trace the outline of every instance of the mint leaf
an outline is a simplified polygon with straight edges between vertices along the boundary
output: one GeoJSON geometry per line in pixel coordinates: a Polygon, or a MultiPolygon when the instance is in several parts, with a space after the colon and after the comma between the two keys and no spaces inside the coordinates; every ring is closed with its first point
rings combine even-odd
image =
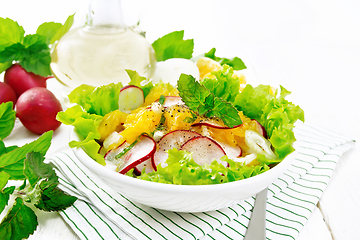
{"type": "Polygon", "coordinates": [[[51,61],[50,50],[48,49],[43,49],[45,50],[35,53],[31,54],[22,59],[19,63],[25,70],[29,72],[33,72],[34,74],[46,77],[52,74],[50,66],[51,61]]]}
{"type": "MultiPolygon", "coordinates": [[[[52,184],[47,186],[46,187],[41,195],[41,198],[39,202],[34,206],[41,210],[48,211],[58,211],[63,210],[72,205],[77,199],[76,197],[68,195],[60,189],[56,187],[56,184],[52,184]]],[[[45,187],[40,185],[40,189],[45,187]]]]}
{"type": "Polygon", "coordinates": [[[238,94],[239,94],[240,88],[240,80],[232,77],[233,75],[233,68],[225,64],[221,70],[212,72],[212,75],[216,76],[214,77],[216,78],[206,78],[201,81],[201,84],[205,86],[208,89],[217,97],[221,98],[226,101],[233,102],[238,94]]]}
{"type": "Polygon", "coordinates": [[[39,181],[43,179],[50,184],[54,183],[58,184],[58,177],[57,177],[55,172],[49,164],[46,164],[42,161],[44,161],[44,157],[41,153],[37,152],[28,152],[26,158],[24,162],[24,174],[28,180],[31,187],[35,187],[35,186],[39,181]]]}
{"type": "Polygon", "coordinates": [[[43,36],[46,38],[46,43],[49,45],[52,39],[60,29],[63,25],[60,23],[50,22],[46,22],[42,24],[37,28],[36,34],[43,36]]]}
{"type": "Polygon", "coordinates": [[[8,46],[20,42],[22,42],[25,32],[23,28],[22,27],[18,25],[18,23],[8,18],[5,19],[0,17],[0,51],[1,51],[8,46]]]}
{"type": "Polygon", "coordinates": [[[14,127],[15,123],[16,116],[16,112],[13,109],[13,104],[10,100],[10,102],[8,102],[0,104],[0,140],[4,139],[6,137],[10,134],[14,127]]]}
{"type": "Polygon", "coordinates": [[[29,180],[30,188],[33,192],[33,196],[29,196],[29,197],[36,207],[42,210],[47,211],[56,211],[64,209],[68,207],[74,203],[77,199],[76,197],[70,196],[66,194],[61,190],[57,188],[58,182],[58,178],[54,170],[51,165],[44,163],[44,156],[40,153],[36,152],[28,153],[26,159],[24,163],[24,173],[28,180],[29,180]]]}
{"type": "Polygon", "coordinates": [[[182,74],[178,81],[178,86],[179,94],[182,99],[189,108],[189,109],[207,117],[215,117],[219,118],[229,127],[233,127],[242,123],[237,111],[232,104],[214,96],[210,91],[198,82],[190,75],[182,74]]]}
{"type": "Polygon", "coordinates": [[[49,43],[52,44],[53,44],[69,31],[73,24],[74,20],[74,16],[75,14],[71,15],[70,15],[62,26],[59,28],[58,29],[51,39],[49,43]]]}
{"type": "Polygon", "coordinates": [[[7,47],[2,51],[0,53],[0,62],[3,63],[12,62],[14,59],[14,61],[18,61],[22,59],[26,53],[26,48],[20,43],[16,43],[7,47]]]}
{"type": "Polygon", "coordinates": [[[17,180],[23,180],[25,176],[23,172],[24,164],[24,160],[27,153],[33,151],[42,153],[44,156],[50,146],[52,137],[53,131],[48,131],[41,136],[36,140],[21,147],[15,149],[11,151],[0,156],[0,171],[4,171],[10,175],[10,179],[17,180]]]}
{"type": "Polygon", "coordinates": [[[13,206],[1,223],[0,226],[0,238],[5,240],[10,239],[21,239],[28,238],[30,234],[33,234],[37,227],[38,223],[37,218],[33,210],[25,205],[22,199],[17,197],[13,206]]]}
{"type": "Polygon", "coordinates": [[[6,205],[7,205],[10,197],[10,194],[12,194],[15,188],[14,186],[12,187],[8,187],[4,189],[3,189],[6,185],[10,177],[10,175],[5,172],[0,172],[0,214],[4,209],[6,205]]]}
{"type": "Polygon", "coordinates": [[[0,63],[0,73],[1,73],[6,70],[11,66],[12,66],[12,61],[7,61],[9,62],[0,63]]]}
{"type": "Polygon", "coordinates": [[[184,31],[183,30],[181,31],[175,31],[164,36],[158,39],[152,43],[152,47],[153,47],[156,54],[157,60],[158,61],[164,61],[171,58],[183,58],[188,59],[192,58],[193,51],[194,47],[194,43],[193,39],[183,40],[184,35],[184,31]]]}
{"type": "Polygon", "coordinates": [[[205,57],[211,58],[212,59],[218,62],[222,65],[224,65],[226,64],[230,66],[235,70],[240,70],[245,69],[247,68],[244,63],[240,58],[236,57],[235,57],[231,59],[226,58],[222,58],[215,56],[216,48],[212,48],[209,52],[205,53],[205,57]]]}

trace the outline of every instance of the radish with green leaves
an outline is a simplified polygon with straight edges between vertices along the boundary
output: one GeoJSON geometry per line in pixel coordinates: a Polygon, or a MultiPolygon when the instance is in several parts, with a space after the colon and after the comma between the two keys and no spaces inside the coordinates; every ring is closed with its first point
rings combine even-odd
{"type": "Polygon", "coordinates": [[[16,115],[27,129],[32,132],[39,135],[50,130],[56,130],[62,123],[56,120],[56,116],[58,112],[62,111],[62,107],[59,101],[52,92],[45,88],[41,87],[36,87],[28,90],[21,95],[18,99],[16,106],[16,115]]]}
{"type": "Polygon", "coordinates": [[[0,74],[5,70],[4,82],[11,86],[17,95],[18,97],[27,90],[33,87],[46,87],[46,81],[52,74],[50,67],[51,59],[50,52],[51,46],[67,32],[72,25],[74,15],[70,15],[64,24],[51,22],[45,22],[38,27],[35,34],[29,34],[25,35],[25,30],[17,22],[7,18],[5,19],[0,17],[0,34],[1,38],[0,43],[0,74]]]}
{"type": "Polygon", "coordinates": [[[37,75],[31,72],[27,72],[22,66],[18,64],[13,64],[10,68],[6,70],[4,77],[4,82],[8,84],[15,92],[18,98],[23,92],[24,92],[29,89],[35,87],[42,87],[46,88],[47,84],[46,83],[46,79],[47,81],[48,77],[44,77],[39,75],[37,75]]]}

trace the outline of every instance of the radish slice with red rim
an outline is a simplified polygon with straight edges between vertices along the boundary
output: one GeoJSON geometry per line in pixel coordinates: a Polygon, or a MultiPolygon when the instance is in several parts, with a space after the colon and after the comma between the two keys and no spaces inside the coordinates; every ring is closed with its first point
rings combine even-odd
{"type": "Polygon", "coordinates": [[[218,143],[211,139],[207,137],[203,136],[197,136],[187,141],[187,142],[182,145],[181,150],[184,150],[191,153],[194,160],[194,161],[200,165],[209,164],[215,160],[222,164],[226,167],[228,167],[228,163],[225,161],[221,161],[220,158],[226,155],[224,150],[223,149],[218,143]]]}
{"type": "Polygon", "coordinates": [[[185,130],[177,130],[168,133],[161,138],[157,145],[158,146],[156,151],[154,155],[153,161],[152,161],[154,170],[157,170],[156,166],[159,164],[162,164],[162,168],[166,166],[165,161],[167,160],[168,156],[167,150],[174,148],[175,148],[179,149],[184,143],[193,138],[198,136],[202,136],[198,133],[193,131],[185,130]]]}
{"type": "Polygon", "coordinates": [[[226,154],[229,158],[237,158],[241,156],[242,154],[242,150],[240,146],[236,145],[237,146],[232,146],[224,142],[215,141],[223,148],[223,149],[226,154]]]}
{"type": "MultiPolygon", "coordinates": [[[[121,152],[116,155],[115,156],[115,160],[112,161],[119,167],[117,167],[117,171],[122,174],[126,173],[131,169],[135,167],[139,164],[153,157],[156,148],[156,144],[154,140],[146,135],[142,135],[137,143],[130,149],[124,154],[121,157],[117,158],[121,152]]],[[[126,150],[124,146],[123,151],[126,150]]]]}
{"type": "Polygon", "coordinates": [[[136,86],[132,85],[127,85],[120,90],[118,103],[120,112],[121,111],[130,113],[132,109],[133,110],[141,106],[144,102],[144,94],[142,89],[136,86]]]}
{"type": "Polygon", "coordinates": [[[138,176],[141,175],[142,172],[145,167],[145,173],[149,173],[154,171],[153,167],[152,166],[152,158],[150,158],[148,159],[143,162],[139,164],[134,167],[134,174],[138,176]]]}
{"type": "Polygon", "coordinates": [[[263,126],[256,120],[251,120],[256,122],[256,131],[265,138],[267,139],[267,133],[264,126],[263,126]]]}

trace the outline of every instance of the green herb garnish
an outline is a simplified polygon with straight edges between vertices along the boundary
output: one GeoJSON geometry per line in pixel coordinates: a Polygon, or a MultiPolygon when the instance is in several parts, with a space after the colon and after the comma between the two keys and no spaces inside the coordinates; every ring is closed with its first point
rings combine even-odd
{"type": "Polygon", "coordinates": [[[200,115],[207,117],[216,117],[222,120],[227,127],[233,127],[242,123],[237,110],[231,103],[217,97],[206,88],[198,82],[190,75],[182,74],[178,81],[178,86],[179,94],[182,99],[189,108],[191,110],[196,112],[200,115]]]}
{"type": "Polygon", "coordinates": [[[9,201],[11,195],[15,197],[15,202],[6,215],[0,224],[0,239],[21,239],[28,238],[30,234],[33,234],[37,227],[38,223],[36,213],[27,205],[32,205],[37,208],[44,211],[58,211],[63,210],[73,204],[78,198],[68,195],[58,188],[58,178],[51,165],[44,163],[44,156],[50,145],[52,137],[52,130],[45,133],[36,140],[21,147],[2,147],[0,154],[0,160],[1,164],[0,173],[0,213],[4,210],[9,201]],[[7,186],[10,179],[24,180],[23,184],[17,188],[14,186],[7,186]]]}

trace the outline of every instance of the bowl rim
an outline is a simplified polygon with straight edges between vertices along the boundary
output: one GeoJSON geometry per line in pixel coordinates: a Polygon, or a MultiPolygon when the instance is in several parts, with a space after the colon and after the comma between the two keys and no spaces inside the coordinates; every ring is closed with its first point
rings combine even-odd
{"type": "MultiPolygon", "coordinates": [[[[211,191],[218,192],[228,191],[229,189],[240,188],[243,186],[250,186],[258,182],[262,182],[271,177],[274,177],[273,172],[277,171],[277,169],[282,168],[289,164],[294,157],[295,151],[286,156],[284,159],[275,166],[267,171],[252,177],[231,182],[218,184],[200,185],[182,185],[153,182],[135,178],[121,174],[106,167],[100,164],[93,159],[80,147],[74,147],[72,150],[81,163],[99,177],[103,179],[103,175],[116,181],[119,181],[118,184],[127,184],[132,186],[136,186],[150,190],[153,190],[178,194],[200,194],[211,191]]],[[[74,128],[70,132],[70,140],[80,141],[80,139],[74,128]]],[[[278,178],[283,171],[277,175],[274,179],[278,178]]],[[[264,186],[265,189],[268,186],[264,186]]],[[[272,181],[268,183],[271,184],[272,181]]]]}

